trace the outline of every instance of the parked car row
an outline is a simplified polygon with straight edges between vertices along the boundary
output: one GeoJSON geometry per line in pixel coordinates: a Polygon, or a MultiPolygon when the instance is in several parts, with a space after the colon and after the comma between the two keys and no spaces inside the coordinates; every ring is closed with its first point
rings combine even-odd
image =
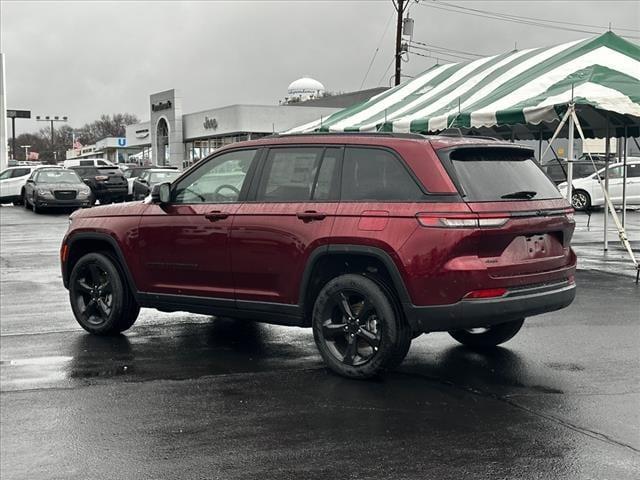
{"type": "Polygon", "coordinates": [[[147,196],[155,184],[175,179],[179,173],[176,167],[162,167],[125,165],[121,168],[101,159],[74,159],[65,161],[62,165],[21,165],[7,168],[0,173],[0,203],[22,204],[37,211],[51,207],[81,208],[90,206],[97,202],[101,204],[135,199],[140,200],[147,196]],[[88,189],[88,197],[83,199],[83,192],[88,189]],[[60,193],[60,185],[63,185],[66,192],[60,193]],[[52,170],[63,172],[54,176],[52,170]],[[38,173],[41,169],[46,169],[46,173],[38,173]],[[71,191],[76,190],[75,197],[71,191]],[[58,192],[58,199],[54,192],[58,192]]]}

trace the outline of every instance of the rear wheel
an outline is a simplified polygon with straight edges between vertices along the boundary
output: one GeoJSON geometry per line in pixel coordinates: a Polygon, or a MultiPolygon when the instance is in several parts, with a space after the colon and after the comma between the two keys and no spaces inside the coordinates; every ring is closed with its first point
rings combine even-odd
{"type": "Polygon", "coordinates": [[[582,190],[575,190],[572,194],[572,198],[571,202],[572,206],[575,210],[588,210],[591,206],[591,200],[590,196],[586,191],[582,190]]]}
{"type": "Polygon", "coordinates": [[[313,330],[315,342],[327,366],[338,374],[352,378],[369,378],[385,370],[393,368],[402,362],[409,348],[411,341],[411,331],[395,305],[395,301],[390,291],[372,280],[361,275],[348,274],[333,278],[320,292],[315,303],[313,317],[313,330]]]}
{"type": "Polygon", "coordinates": [[[100,335],[113,335],[125,331],[133,325],[139,313],[139,307],[117,265],[116,260],[109,255],[100,253],[90,253],[80,258],[74,266],[69,280],[69,292],[72,309],[75,317],[79,324],[90,333],[100,335]]]}
{"type": "Polygon", "coordinates": [[[470,347],[479,348],[487,348],[494,347],[507,341],[514,337],[520,330],[524,322],[524,318],[495,325],[488,327],[465,329],[463,330],[449,331],[449,334],[456,340],[462,344],[470,347]]]}

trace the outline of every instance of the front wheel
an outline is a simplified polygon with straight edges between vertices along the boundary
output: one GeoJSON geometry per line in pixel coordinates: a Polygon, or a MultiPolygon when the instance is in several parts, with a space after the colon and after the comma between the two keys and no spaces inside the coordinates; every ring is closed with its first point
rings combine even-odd
{"type": "Polygon", "coordinates": [[[345,377],[363,379],[372,377],[385,370],[390,369],[401,363],[409,348],[411,340],[411,330],[402,316],[390,291],[372,280],[361,275],[347,274],[335,278],[326,284],[317,297],[313,313],[313,331],[316,344],[324,361],[331,370],[345,377]]]}
{"type": "Polygon", "coordinates": [[[124,331],[131,327],[137,318],[140,308],[127,285],[125,280],[116,265],[116,260],[109,255],[100,253],[89,253],[80,258],[74,266],[69,280],[69,296],[74,315],[79,324],[90,333],[98,335],[113,335],[124,331]]]}
{"type": "Polygon", "coordinates": [[[449,334],[457,341],[464,345],[475,348],[491,348],[508,341],[518,333],[524,322],[524,318],[516,320],[502,323],[488,327],[465,329],[463,330],[449,331],[449,334]]]}

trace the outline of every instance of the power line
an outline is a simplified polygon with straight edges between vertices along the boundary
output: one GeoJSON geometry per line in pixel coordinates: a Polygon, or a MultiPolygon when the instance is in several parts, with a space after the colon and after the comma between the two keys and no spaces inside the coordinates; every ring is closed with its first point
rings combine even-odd
{"type": "Polygon", "coordinates": [[[384,72],[380,79],[378,83],[378,85],[380,85],[382,81],[386,76],[389,70],[395,61],[395,57],[396,56],[392,57],[391,61],[384,72]]]}
{"type": "MultiPolygon", "coordinates": [[[[590,28],[595,28],[599,30],[607,29],[608,28],[600,25],[588,24],[564,21],[523,16],[498,12],[494,12],[466,7],[460,5],[452,4],[447,2],[439,1],[439,4],[463,10],[494,15],[500,17],[510,18],[531,21],[549,23],[553,23],[563,25],[569,25],[590,28]]],[[[640,29],[634,28],[617,27],[616,30],[621,30],[635,32],[640,32],[640,29]]]]}
{"type": "Polygon", "coordinates": [[[435,59],[438,64],[439,60],[443,60],[448,61],[454,63],[459,63],[459,59],[454,59],[444,58],[441,53],[440,55],[438,52],[431,52],[436,54],[438,55],[428,55],[411,50],[410,53],[418,56],[431,59],[435,59]]]}
{"type": "Polygon", "coordinates": [[[433,53],[446,55],[455,58],[467,61],[475,60],[475,58],[465,56],[436,49],[422,47],[416,45],[410,44],[410,47],[417,50],[429,52],[433,53]]]}
{"type": "MultiPolygon", "coordinates": [[[[423,6],[449,12],[468,15],[495,20],[499,20],[504,21],[532,26],[547,28],[565,31],[570,31],[595,35],[601,33],[601,31],[597,31],[574,28],[565,25],[570,25],[570,23],[564,22],[559,22],[558,26],[546,23],[541,23],[549,20],[512,16],[474,9],[466,7],[462,7],[452,4],[446,4],[424,3],[419,4],[423,6]],[[447,5],[453,7],[448,9],[447,5]]],[[[636,39],[640,38],[640,36],[624,35],[620,35],[623,37],[636,39]]],[[[607,27],[596,27],[603,30],[607,27]]]]}
{"type": "Polygon", "coordinates": [[[433,44],[429,43],[422,42],[415,40],[411,40],[411,42],[416,44],[430,48],[435,48],[450,51],[456,53],[464,54],[477,57],[485,57],[491,55],[485,54],[481,54],[472,52],[457,50],[446,47],[433,44]]]}
{"type": "Polygon", "coordinates": [[[415,44],[418,42],[410,42],[410,46],[417,49],[422,50],[448,54],[454,57],[460,58],[468,60],[474,60],[481,57],[480,55],[470,54],[465,52],[447,49],[434,46],[423,46],[424,44],[415,44]]]}
{"type": "Polygon", "coordinates": [[[382,35],[380,38],[377,48],[375,50],[367,70],[360,86],[360,91],[362,89],[374,62],[377,55],[381,46],[390,24],[394,16],[393,11],[388,20],[382,35]]]}

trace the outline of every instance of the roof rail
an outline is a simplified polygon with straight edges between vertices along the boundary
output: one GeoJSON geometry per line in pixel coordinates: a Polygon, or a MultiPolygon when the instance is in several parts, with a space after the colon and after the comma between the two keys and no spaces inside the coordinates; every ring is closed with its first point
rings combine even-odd
{"type": "Polygon", "coordinates": [[[302,132],[298,133],[275,133],[266,137],[261,138],[287,137],[298,136],[320,136],[324,135],[339,136],[374,136],[398,138],[419,139],[423,139],[427,138],[425,135],[414,133],[382,132],[302,132]]]}

